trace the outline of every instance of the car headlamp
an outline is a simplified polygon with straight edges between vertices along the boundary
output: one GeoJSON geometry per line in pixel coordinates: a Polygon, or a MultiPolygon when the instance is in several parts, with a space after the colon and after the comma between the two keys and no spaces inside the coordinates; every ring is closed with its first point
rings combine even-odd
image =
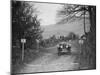
{"type": "Polygon", "coordinates": [[[63,46],[60,46],[60,48],[63,48],[63,46]]]}
{"type": "Polygon", "coordinates": [[[68,46],[65,47],[68,48],[68,46]]]}

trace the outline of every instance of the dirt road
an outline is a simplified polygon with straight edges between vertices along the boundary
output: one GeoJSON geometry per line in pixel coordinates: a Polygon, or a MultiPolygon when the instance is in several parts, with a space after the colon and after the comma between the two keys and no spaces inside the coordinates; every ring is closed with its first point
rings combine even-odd
{"type": "Polygon", "coordinates": [[[77,56],[79,52],[77,51],[79,51],[77,47],[73,44],[72,45],[72,53],[69,55],[64,55],[58,56],[57,53],[57,46],[52,47],[48,48],[47,48],[43,51],[45,52],[44,55],[36,59],[36,60],[29,63],[24,63],[24,66],[19,69],[18,72],[21,73],[28,73],[41,72],[56,71],[60,71],[64,70],[62,71],[69,70],[74,70],[78,69],[79,65],[79,63],[75,63],[76,58],[76,54],[77,56]]]}

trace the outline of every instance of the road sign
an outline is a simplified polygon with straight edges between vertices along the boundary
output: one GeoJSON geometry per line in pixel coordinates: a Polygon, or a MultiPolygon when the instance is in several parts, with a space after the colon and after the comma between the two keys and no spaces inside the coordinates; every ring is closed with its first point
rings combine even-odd
{"type": "Polygon", "coordinates": [[[21,43],[26,43],[26,39],[21,39],[21,43]]]}
{"type": "Polygon", "coordinates": [[[39,41],[40,40],[36,39],[36,42],[39,43],[39,41]]]}
{"type": "Polygon", "coordinates": [[[79,44],[83,44],[84,42],[83,38],[82,40],[81,38],[79,41],[79,44]]]}

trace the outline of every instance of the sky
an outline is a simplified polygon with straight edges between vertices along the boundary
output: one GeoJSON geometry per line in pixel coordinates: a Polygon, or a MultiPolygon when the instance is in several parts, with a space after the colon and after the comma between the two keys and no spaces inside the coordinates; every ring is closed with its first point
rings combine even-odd
{"type": "Polygon", "coordinates": [[[56,18],[57,20],[56,16],[57,10],[58,10],[63,6],[59,4],[55,4],[43,3],[35,3],[35,7],[37,8],[37,11],[41,12],[38,14],[38,18],[41,19],[41,23],[40,21],[41,25],[46,26],[47,25],[51,25],[56,23],[56,18]]]}

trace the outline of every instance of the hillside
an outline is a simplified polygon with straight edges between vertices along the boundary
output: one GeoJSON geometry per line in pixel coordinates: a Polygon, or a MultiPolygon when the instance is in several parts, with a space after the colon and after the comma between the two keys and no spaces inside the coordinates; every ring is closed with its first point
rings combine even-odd
{"type": "MultiPolygon", "coordinates": [[[[53,35],[57,35],[55,36],[60,35],[68,35],[69,32],[73,32],[79,35],[85,34],[84,33],[84,29],[83,31],[84,25],[84,23],[82,22],[84,22],[82,18],[81,20],[77,20],[73,22],[66,23],[60,24],[51,25],[43,26],[42,27],[44,30],[43,34],[43,38],[47,38],[53,35]]],[[[89,25],[90,27],[89,21],[90,20],[86,19],[86,30],[89,31],[89,25]]]]}

